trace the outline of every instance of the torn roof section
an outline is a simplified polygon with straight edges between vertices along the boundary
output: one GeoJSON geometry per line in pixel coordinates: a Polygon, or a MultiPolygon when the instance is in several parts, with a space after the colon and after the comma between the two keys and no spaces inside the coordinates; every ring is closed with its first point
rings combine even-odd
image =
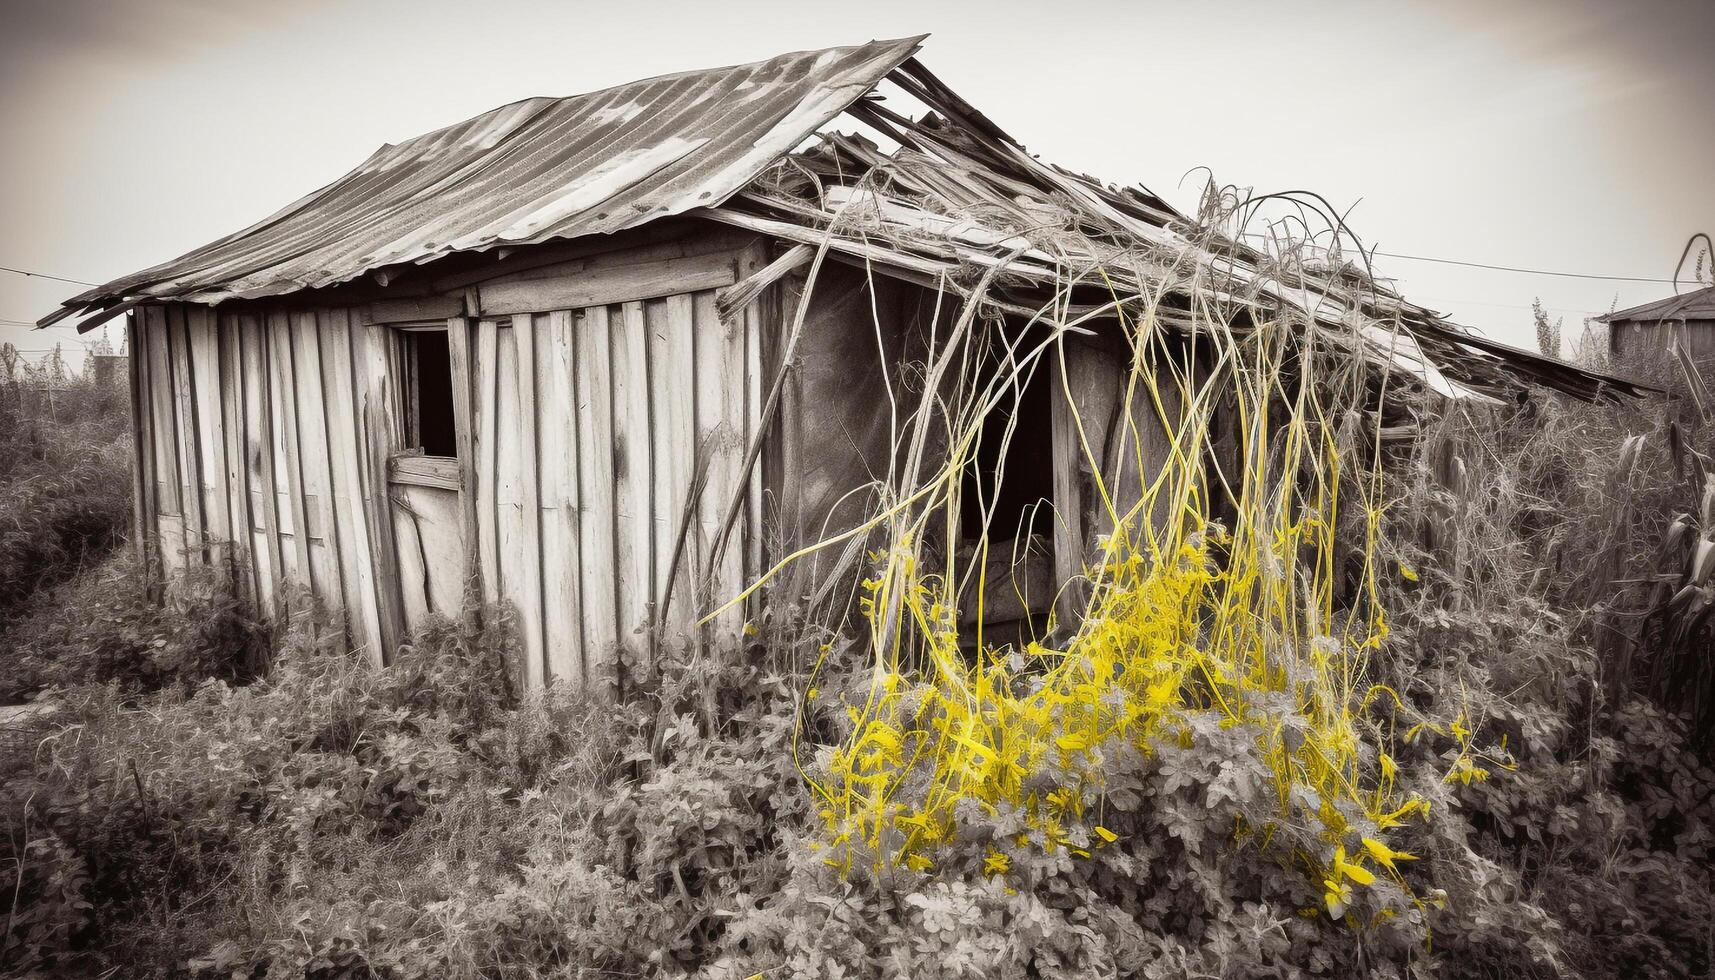
{"type": "Polygon", "coordinates": [[[983,302],[1060,322],[1102,314],[1101,293],[1193,292],[1233,308],[1295,312],[1357,357],[1403,370],[1440,396],[1488,400],[1536,383],[1587,399],[1639,394],[1641,386],[1489,340],[1406,300],[1353,264],[1271,254],[1205,228],[1141,188],[1116,188],[1041,162],[913,58],[922,36],[785,55],[748,65],[663,76],[574,97],[528,99],[376,152],[356,170],[255,225],[174,260],[75,296],[42,324],[81,312],[118,313],[138,302],[171,299],[205,303],[275,296],[342,283],[383,268],[426,263],[447,255],[615,232],[685,213],[816,246],[924,285],[964,292],[986,272],[983,302]],[[908,119],[871,93],[885,80],[931,113],[908,119]],[[897,147],[885,153],[874,141],[823,130],[837,118],[860,124],[897,147]]]}

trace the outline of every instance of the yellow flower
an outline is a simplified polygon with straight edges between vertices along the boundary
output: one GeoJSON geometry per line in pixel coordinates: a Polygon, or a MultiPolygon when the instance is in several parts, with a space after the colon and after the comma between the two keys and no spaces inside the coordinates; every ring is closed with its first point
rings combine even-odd
{"type": "Polygon", "coordinates": [[[1486,780],[1489,775],[1488,770],[1474,765],[1468,757],[1462,756],[1455,762],[1453,770],[1445,777],[1445,782],[1452,782],[1456,780],[1467,786],[1474,781],[1480,782],[1486,780]]]}
{"type": "Polygon", "coordinates": [[[920,854],[911,854],[906,859],[906,863],[907,867],[914,871],[925,872],[931,868],[932,864],[931,860],[925,856],[920,854]]]}
{"type": "Polygon", "coordinates": [[[1347,878],[1361,886],[1367,886],[1373,884],[1375,880],[1373,873],[1357,864],[1347,861],[1344,846],[1340,845],[1336,848],[1333,863],[1336,878],[1343,877],[1347,878]]]}
{"type": "Polygon", "coordinates": [[[1118,839],[1118,835],[1106,828],[1099,825],[1094,828],[1095,833],[1106,843],[1113,843],[1118,839]]]}
{"type": "Polygon", "coordinates": [[[1372,838],[1366,837],[1362,839],[1362,845],[1372,858],[1382,865],[1392,870],[1396,870],[1394,862],[1417,860],[1415,856],[1408,853],[1395,851],[1383,843],[1372,838]]]}
{"type": "Polygon", "coordinates": [[[747,621],[743,627],[743,634],[748,637],[757,637],[760,632],[759,628],[752,622],[747,621]]]}
{"type": "Polygon", "coordinates": [[[1408,581],[1415,582],[1419,580],[1418,574],[1413,570],[1402,562],[1400,565],[1400,570],[1402,577],[1408,581]]]}
{"type": "Polygon", "coordinates": [[[1399,808],[1391,813],[1383,814],[1377,818],[1378,825],[1384,829],[1403,825],[1405,819],[1415,813],[1421,812],[1426,820],[1428,816],[1429,804],[1421,799],[1411,799],[1399,808]]]}
{"type": "Polygon", "coordinates": [[[1332,918],[1338,919],[1343,916],[1353,897],[1351,887],[1342,881],[1325,880],[1325,904],[1332,918]]]}
{"type": "Polygon", "coordinates": [[[996,849],[990,849],[984,863],[984,873],[989,875],[1004,874],[1010,870],[1010,859],[1008,855],[996,849]]]}
{"type": "Polygon", "coordinates": [[[1059,736],[1056,741],[1058,746],[1064,751],[1078,751],[1087,749],[1090,743],[1087,733],[1082,731],[1075,731],[1059,736]]]}

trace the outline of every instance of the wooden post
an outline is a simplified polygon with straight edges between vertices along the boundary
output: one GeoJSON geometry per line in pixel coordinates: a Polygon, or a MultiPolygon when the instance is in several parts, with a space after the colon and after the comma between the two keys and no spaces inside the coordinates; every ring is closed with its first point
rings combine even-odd
{"type": "Polygon", "coordinates": [[[132,425],[133,487],[133,543],[138,561],[148,586],[153,587],[155,576],[149,560],[149,536],[155,525],[149,501],[153,495],[151,439],[145,388],[142,333],[137,312],[126,316],[129,387],[129,407],[132,425]]]}
{"type": "Polygon", "coordinates": [[[539,690],[545,685],[546,657],[544,650],[540,486],[538,480],[537,400],[535,355],[537,334],[533,315],[513,316],[513,335],[516,353],[515,406],[514,413],[518,428],[517,482],[519,487],[520,537],[509,545],[521,552],[521,577],[515,594],[525,667],[523,674],[527,689],[539,690]]]}
{"type": "Polygon", "coordinates": [[[447,334],[449,350],[456,443],[460,477],[461,533],[467,571],[462,613],[474,626],[477,612],[482,602],[482,569],[478,554],[477,476],[475,455],[471,337],[471,323],[465,316],[458,316],[447,319],[447,334]]]}
{"type": "Polygon", "coordinates": [[[1051,424],[1054,507],[1056,514],[1054,528],[1054,565],[1057,619],[1061,626],[1074,629],[1083,609],[1084,588],[1074,581],[1082,572],[1084,540],[1083,505],[1078,477],[1083,458],[1070,393],[1066,386],[1064,351],[1057,346],[1050,367],[1054,372],[1051,424]]]}
{"type": "Polygon", "coordinates": [[[206,565],[209,559],[208,525],[203,512],[204,502],[201,469],[200,438],[201,425],[199,421],[191,369],[190,332],[183,304],[172,304],[167,310],[168,346],[177,423],[174,435],[180,457],[181,513],[184,521],[187,555],[206,565]]]}

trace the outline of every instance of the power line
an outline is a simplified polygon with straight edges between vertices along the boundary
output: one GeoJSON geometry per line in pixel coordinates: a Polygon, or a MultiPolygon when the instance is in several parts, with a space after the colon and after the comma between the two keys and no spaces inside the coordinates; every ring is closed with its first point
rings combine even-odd
{"type": "MultiPolygon", "coordinates": [[[[1535,269],[1384,251],[1377,249],[1374,254],[1400,259],[1524,274],[1603,281],[1676,284],[1674,279],[1579,273],[1535,269]]],[[[96,287],[96,283],[8,267],[0,266],[0,271],[7,272],[27,277],[46,279],[70,284],[96,287]]],[[[35,325],[18,321],[5,320],[1,321],[14,325],[35,325]]]]}
{"type": "MultiPolygon", "coordinates": [[[[69,329],[79,324],[70,322],[64,322],[50,325],[46,327],[41,327],[34,321],[10,318],[0,318],[0,325],[26,327],[45,330],[54,329],[69,329]]],[[[109,327],[122,325],[123,320],[118,323],[110,323],[102,325],[101,330],[109,327]]]]}
{"type": "MultiPolygon", "coordinates": [[[[1531,304],[1523,304],[1485,301],[1457,298],[1443,298],[1440,302],[1526,310],[1534,308],[1531,304]]],[[[1564,307],[1552,304],[1544,304],[1545,311],[1552,314],[1582,314],[1594,316],[1610,312],[1612,310],[1593,310],[1564,307]]]]}
{"type": "Polygon", "coordinates": [[[71,284],[90,286],[95,286],[99,284],[42,273],[8,267],[0,266],[0,271],[16,274],[27,277],[40,278],[71,284]]]}
{"type": "Polygon", "coordinates": [[[1674,284],[1672,279],[1576,273],[1533,269],[1389,252],[1376,250],[1375,254],[1395,258],[1526,274],[1593,280],[1656,283],[1674,284]]]}

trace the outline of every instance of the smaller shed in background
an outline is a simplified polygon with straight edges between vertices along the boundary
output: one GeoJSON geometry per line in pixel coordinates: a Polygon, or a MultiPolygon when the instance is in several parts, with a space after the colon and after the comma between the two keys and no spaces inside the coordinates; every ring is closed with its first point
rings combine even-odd
{"type": "Polygon", "coordinates": [[[1668,352],[1670,338],[1677,336],[1683,349],[1696,360],[1715,359],[1715,285],[1605,315],[1595,319],[1609,325],[1609,353],[1617,359],[1647,354],[1652,351],[1668,352]]]}

